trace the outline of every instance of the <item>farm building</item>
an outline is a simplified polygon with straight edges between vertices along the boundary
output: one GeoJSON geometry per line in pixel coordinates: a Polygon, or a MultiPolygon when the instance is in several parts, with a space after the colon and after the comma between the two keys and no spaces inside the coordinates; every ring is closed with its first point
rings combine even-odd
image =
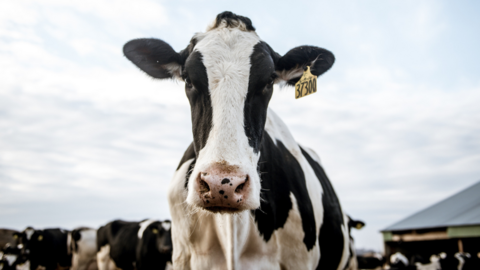
{"type": "Polygon", "coordinates": [[[382,230],[384,242],[385,254],[387,257],[396,252],[401,252],[409,257],[412,255],[417,254],[428,258],[430,255],[445,252],[448,254],[453,254],[457,252],[468,252],[475,257],[480,251],[480,181],[458,193],[412,215],[382,230]]]}

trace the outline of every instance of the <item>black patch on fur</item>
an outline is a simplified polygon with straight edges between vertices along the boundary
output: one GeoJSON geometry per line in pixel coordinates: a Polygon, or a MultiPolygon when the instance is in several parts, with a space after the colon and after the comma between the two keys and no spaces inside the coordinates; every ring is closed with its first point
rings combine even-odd
{"type": "Polygon", "coordinates": [[[323,190],[322,201],[324,212],[324,217],[322,226],[320,230],[319,240],[320,246],[321,258],[317,269],[336,269],[340,263],[344,247],[344,238],[341,227],[344,223],[343,215],[340,203],[330,182],[325,172],[318,162],[312,159],[308,153],[303,149],[301,148],[302,153],[307,160],[314,171],[321,184],[323,190]]]}
{"type": "Polygon", "coordinates": [[[202,60],[202,54],[195,50],[188,58],[185,64],[184,73],[185,79],[191,83],[191,87],[186,84],[185,90],[191,107],[192,127],[194,142],[193,142],[196,155],[198,156],[199,151],[205,147],[210,132],[212,128],[212,119],[213,109],[209,89],[207,72],[202,60]]]}
{"type": "Polygon", "coordinates": [[[259,169],[260,173],[267,172],[261,176],[262,197],[260,209],[254,210],[255,219],[259,232],[264,237],[265,241],[269,241],[274,231],[284,226],[287,220],[290,209],[292,209],[292,202],[290,198],[290,193],[293,193],[297,201],[298,208],[302,221],[302,225],[305,235],[303,240],[308,251],[314,247],[316,240],[316,225],[312,203],[308,194],[305,177],[302,169],[296,158],[288,151],[282,142],[277,140],[277,145],[275,145],[271,137],[266,133],[264,133],[259,164],[259,169]]]}
{"type": "Polygon", "coordinates": [[[173,65],[182,66],[185,60],[182,55],[175,52],[169,44],[159,39],[136,39],[130,41],[124,45],[123,49],[124,55],[138,67],[152,77],[160,79],[170,78],[173,76],[166,67],[166,65],[173,65]]]}
{"type": "Polygon", "coordinates": [[[71,242],[72,251],[75,252],[78,250],[78,242],[81,238],[81,232],[85,230],[86,230],[90,229],[86,227],[82,227],[72,230],[71,232],[72,244],[71,242]]]}
{"type": "Polygon", "coordinates": [[[250,57],[251,66],[249,79],[248,90],[244,105],[244,128],[249,144],[253,149],[256,154],[259,150],[264,130],[267,114],[267,108],[273,92],[273,84],[270,84],[274,78],[275,74],[275,62],[277,56],[265,42],[259,42],[254,46],[252,54],[250,57]]]}
{"type": "Polygon", "coordinates": [[[196,161],[196,157],[194,149],[194,145],[193,142],[192,142],[184,153],[184,154],[176,170],[178,171],[183,164],[187,161],[193,158],[194,159],[190,165],[187,172],[185,176],[185,181],[184,188],[187,189],[190,176],[194,168],[196,161]]]}
{"type": "Polygon", "coordinates": [[[71,262],[72,256],[68,254],[67,243],[67,239],[68,231],[67,231],[56,228],[55,229],[35,230],[30,239],[24,242],[24,249],[30,251],[27,255],[31,269],[35,269],[40,265],[44,266],[48,270],[52,270],[56,269],[58,265],[65,267],[71,266],[71,262]]]}
{"type": "Polygon", "coordinates": [[[255,31],[255,29],[252,24],[251,20],[249,18],[238,15],[235,14],[229,11],[225,11],[217,15],[215,24],[213,28],[217,28],[221,23],[222,21],[226,21],[227,27],[232,28],[236,27],[238,24],[238,22],[241,22],[245,24],[247,30],[251,31],[255,31]]]}
{"type": "Polygon", "coordinates": [[[224,178],[221,182],[222,185],[230,183],[230,180],[228,178],[224,178]]]}
{"type": "Polygon", "coordinates": [[[139,238],[136,248],[136,258],[135,265],[137,270],[165,269],[167,261],[171,261],[172,249],[171,230],[165,230],[160,221],[155,221],[146,228],[140,240],[139,238]],[[153,233],[155,229],[157,233],[153,233]]]}
{"type": "MultiPolygon", "coordinates": [[[[276,64],[276,70],[280,72],[292,70],[309,66],[313,75],[319,76],[328,71],[335,62],[335,58],[333,54],[329,51],[325,49],[313,46],[299,46],[288,51],[284,56],[280,58],[276,64]]],[[[300,79],[301,75],[298,77],[290,80],[286,83],[293,86],[300,79]]]]}

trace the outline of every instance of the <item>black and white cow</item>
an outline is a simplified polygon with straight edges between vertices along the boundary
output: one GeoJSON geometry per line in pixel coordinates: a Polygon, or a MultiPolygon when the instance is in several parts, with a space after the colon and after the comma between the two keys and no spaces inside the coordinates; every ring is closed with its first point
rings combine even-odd
{"type": "Polygon", "coordinates": [[[10,247],[11,246],[15,246],[17,242],[15,235],[20,232],[10,229],[0,229],[0,250],[6,246],[8,243],[10,247]]]}
{"type": "Polygon", "coordinates": [[[403,254],[399,252],[396,252],[390,256],[390,261],[389,266],[390,264],[390,269],[413,269],[411,268],[416,269],[415,266],[411,266],[407,257],[403,254]]]}
{"type": "Polygon", "coordinates": [[[119,220],[115,220],[99,228],[97,232],[97,247],[98,247],[97,260],[98,270],[112,270],[116,269],[129,270],[138,270],[165,269],[167,262],[171,261],[172,248],[171,235],[171,224],[168,220],[163,222],[152,220],[145,220],[141,222],[130,222],[119,220]]]}
{"type": "Polygon", "coordinates": [[[124,53],[127,58],[152,77],[160,79],[177,78],[185,81],[185,91],[191,106],[192,125],[194,141],[185,152],[169,188],[169,203],[172,217],[173,265],[174,269],[344,269],[350,257],[348,222],[332,186],[319,162],[317,154],[297,143],[282,120],[268,106],[275,83],[294,85],[302,75],[306,66],[310,66],[312,73],[318,76],[330,69],[335,60],[333,54],[327,50],[312,46],[302,46],[292,49],[282,57],[257,35],[250,19],[223,11],[205,33],[196,33],[187,47],[178,53],[167,43],[158,39],[135,39],[124,45],[124,53]]]}
{"type": "Polygon", "coordinates": [[[72,265],[71,270],[85,270],[89,269],[96,268],[96,263],[97,245],[96,241],[97,235],[97,230],[92,228],[82,227],[75,229],[71,231],[71,239],[72,265]]]}
{"type": "Polygon", "coordinates": [[[10,243],[7,243],[3,248],[0,253],[0,270],[16,270],[20,260],[19,259],[21,255],[21,249],[19,248],[15,245],[10,245],[10,243]]]}
{"type": "Polygon", "coordinates": [[[351,229],[353,228],[358,230],[362,229],[365,225],[365,222],[364,222],[360,220],[355,220],[351,218],[351,217],[347,215],[348,223],[349,243],[350,248],[349,251],[350,256],[348,261],[346,267],[347,270],[354,270],[359,268],[361,269],[359,266],[358,256],[356,254],[354,242],[354,239],[351,234],[351,229]]]}
{"type": "Polygon", "coordinates": [[[29,227],[18,235],[22,246],[22,253],[29,262],[31,270],[35,270],[39,267],[43,267],[47,270],[62,269],[68,269],[71,265],[72,256],[70,250],[70,235],[68,231],[56,228],[40,230],[36,230],[30,227],[29,227]]]}

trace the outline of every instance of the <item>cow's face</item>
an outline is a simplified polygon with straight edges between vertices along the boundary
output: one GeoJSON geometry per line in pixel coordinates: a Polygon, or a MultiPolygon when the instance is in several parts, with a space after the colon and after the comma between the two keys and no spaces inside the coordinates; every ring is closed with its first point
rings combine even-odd
{"type": "Polygon", "coordinates": [[[259,173],[257,170],[266,118],[268,104],[272,95],[274,83],[283,82],[293,86],[302,75],[304,67],[310,66],[313,74],[318,76],[330,68],[334,61],[333,53],[317,47],[303,46],[292,49],[283,58],[258,37],[249,19],[229,12],[225,12],[218,15],[213,25],[208,28],[207,32],[196,34],[187,48],[177,54],[167,43],[156,39],[139,39],[128,42],[124,47],[125,56],[148,74],[156,78],[169,78],[176,77],[185,81],[185,90],[191,106],[192,124],[196,157],[195,165],[188,182],[187,204],[215,212],[235,212],[254,209],[260,207],[260,194],[261,186],[259,173]]]}
{"type": "Polygon", "coordinates": [[[155,235],[156,237],[156,245],[159,252],[167,258],[167,260],[171,260],[172,249],[171,230],[171,222],[169,221],[165,221],[161,222],[155,223],[150,228],[155,235]]]}

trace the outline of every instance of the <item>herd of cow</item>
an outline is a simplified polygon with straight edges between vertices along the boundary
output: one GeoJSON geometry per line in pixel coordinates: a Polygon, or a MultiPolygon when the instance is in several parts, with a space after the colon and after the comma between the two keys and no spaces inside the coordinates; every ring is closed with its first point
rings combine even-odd
{"type": "Polygon", "coordinates": [[[130,222],[119,220],[113,221],[97,229],[82,227],[69,231],[56,228],[39,230],[28,226],[23,232],[5,229],[0,229],[0,244],[2,248],[0,255],[0,270],[30,269],[34,270],[41,269],[50,270],[61,269],[84,270],[112,270],[116,269],[129,270],[166,269],[171,259],[172,250],[171,231],[171,222],[147,219],[140,222],[130,222]]]}
{"type": "Polygon", "coordinates": [[[376,269],[405,270],[480,270],[480,253],[475,256],[465,252],[458,252],[455,254],[448,254],[444,252],[437,254],[433,254],[428,259],[418,254],[411,255],[408,259],[407,256],[399,252],[391,255],[389,259],[386,258],[378,253],[362,254],[361,256],[357,256],[358,266],[359,269],[376,269]]]}
{"type": "MultiPolygon", "coordinates": [[[[6,229],[0,229],[0,270],[37,270],[41,269],[50,270],[58,269],[85,270],[113,270],[117,269],[130,270],[171,269],[172,244],[171,239],[171,222],[147,219],[139,222],[130,222],[119,220],[113,221],[97,229],[82,227],[69,231],[56,228],[39,230],[28,227],[22,232],[6,229]]],[[[477,257],[473,257],[468,253],[457,253],[449,256],[445,253],[434,255],[427,259],[419,255],[414,255],[409,259],[401,253],[397,252],[387,260],[379,253],[356,255],[358,269],[424,270],[480,270],[480,253],[477,257]]],[[[349,226],[358,229],[364,226],[363,222],[350,219],[349,226]]]]}
{"type": "MultiPolygon", "coordinates": [[[[319,76],[329,70],[336,60],[332,52],[315,46],[298,46],[281,55],[259,37],[249,18],[226,12],[219,14],[205,32],[195,34],[185,49],[177,52],[165,41],[153,38],[132,40],[124,45],[123,51],[126,58],[151,77],[158,79],[175,79],[185,82],[185,92],[191,107],[193,141],[184,153],[168,189],[168,199],[172,220],[163,222],[146,220],[141,222],[114,221],[96,230],[83,228],[69,232],[58,229],[36,230],[29,228],[17,234],[16,242],[4,249],[4,269],[28,261],[32,270],[40,265],[52,270],[59,266],[85,269],[92,260],[102,270],[114,267],[122,269],[162,269],[170,259],[174,269],[236,270],[241,269],[324,269],[350,270],[359,268],[350,231],[352,219],[347,216],[321,164],[319,156],[311,149],[297,143],[283,121],[268,106],[274,91],[274,84],[296,86],[296,96],[304,96],[310,93],[298,84],[302,76],[319,76]]],[[[299,108],[295,115],[300,122],[307,113],[299,108]]]]}

